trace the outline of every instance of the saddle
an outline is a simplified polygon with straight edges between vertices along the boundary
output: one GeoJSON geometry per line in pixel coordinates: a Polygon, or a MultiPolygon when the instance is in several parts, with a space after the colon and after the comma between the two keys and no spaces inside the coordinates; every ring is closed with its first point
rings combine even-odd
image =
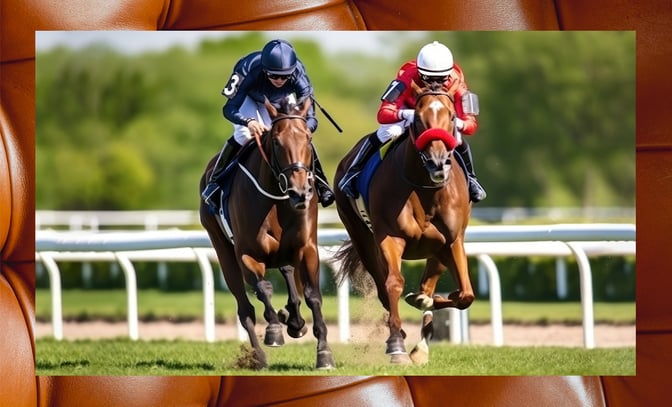
{"type": "Polygon", "coordinates": [[[256,146],[255,143],[248,143],[241,147],[241,150],[231,160],[223,171],[221,176],[218,181],[219,187],[220,185],[219,196],[213,200],[218,203],[217,208],[211,208],[211,210],[216,211],[217,216],[220,226],[231,243],[233,244],[233,235],[230,224],[231,219],[227,203],[231,192],[232,184],[231,180],[234,173],[235,174],[241,160],[245,159],[256,146]]]}

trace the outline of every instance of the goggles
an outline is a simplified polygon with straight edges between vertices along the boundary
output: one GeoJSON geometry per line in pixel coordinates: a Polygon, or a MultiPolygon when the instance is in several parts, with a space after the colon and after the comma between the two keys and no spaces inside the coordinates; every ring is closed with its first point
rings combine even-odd
{"type": "Polygon", "coordinates": [[[440,76],[433,76],[421,74],[420,77],[422,81],[428,84],[435,83],[443,83],[448,79],[448,75],[440,76]]]}
{"type": "Polygon", "coordinates": [[[286,75],[277,74],[273,74],[268,72],[266,74],[269,79],[274,80],[287,80],[291,75],[286,74],[286,75]]]}

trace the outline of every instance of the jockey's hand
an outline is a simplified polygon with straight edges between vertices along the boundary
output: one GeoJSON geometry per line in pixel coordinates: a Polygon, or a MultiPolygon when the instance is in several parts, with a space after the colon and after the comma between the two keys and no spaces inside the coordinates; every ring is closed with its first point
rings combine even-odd
{"type": "Polygon", "coordinates": [[[263,133],[265,131],[269,130],[269,128],[261,123],[255,120],[251,120],[248,124],[247,126],[250,131],[251,135],[254,137],[260,137],[263,133]]]}
{"type": "Polygon", "coordinates": [[[458,117],[456,117],[455,120],[455,125],[457,129],[457,130],[462,131],[464,127],[464,121],[458,117]]]}
{"type": "Polygon", "coordinates": [[[400,109],[398,113],[399,118],[404,121],[406,126],[410,125],[413,121],[414,119],[415,111],[412,109],[400,109]]]}

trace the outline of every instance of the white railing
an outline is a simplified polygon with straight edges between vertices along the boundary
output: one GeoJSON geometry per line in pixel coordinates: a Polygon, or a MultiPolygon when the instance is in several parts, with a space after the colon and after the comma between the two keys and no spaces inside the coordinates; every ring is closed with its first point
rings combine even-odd
{"type": "MultiPolygon", "coordinates": [[[[200,231],[164,230],[144,232],[111,232],[99,233],[89,232],[37,231],[36,236],[36,259],[44,264],[49,274],[52,294],[52,327],[55,339],[63,339],[60,276],[57,261],[113,261],[119,263],[126,277],[129,336],[138,340],[137,291],[133,261],[186,261],[199,263],[203,278],[205,340],[214,342],[214,283],[211,263],[217,260],[206,232],[200,231]]],[[[476,257],[488,276],[493,332],[493,345],[504,345],[501,292],[499,273],[492,256],[575,256],[579,268],[583,326],[585,348],[595,348],[593,306],[592,273],[588,258],[593,256],[636,255],[636,229],[634,224],[560,224],[535,226],[472,226],[467,229],[465,248],[468,256],[476,257]]],[[[319,229],[318,234],[321,259],[336,270],[332,255],[334,251],[348,236],[343,229],[319,229]]],[[[339,314],[339,340],[347,343],[349,336],[349,310],[348,306],[349,284],[344,284],[338,290],[339,314]]],[[[468,334],[464,328],[464,311],[451,310],[451,341],[464,342],[468,334]]]]}
{"type": "MultiPolygon", "coordinates": [[[[140,228],[147,230],[156,230],[165,228],[176,227],[186,228],[200,225],[198,211],[190,210],[115,211],[72,211],[36,210],[36,230],[54,228],[66,228],[70,230],[97,230],[123,227],[140,228]]],[[[625,207],[572,207],[550,208],[500,207],[477,207],[472,209],[471,218],[491,222],[515,223],[532,218],[538,218],[547,219],[552,222],[563,222],[580,219],[584,222],[611,222],[615,219],[635,219],[635,208],[625,207]]],[[[343,226],[335,209],[320,209],[318,220],[321,225],[334,225],[343,226]]]]}

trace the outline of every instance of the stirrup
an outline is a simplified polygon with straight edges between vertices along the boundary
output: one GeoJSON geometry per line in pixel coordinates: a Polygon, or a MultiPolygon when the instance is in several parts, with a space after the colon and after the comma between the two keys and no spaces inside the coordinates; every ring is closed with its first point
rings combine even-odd
{"type": "Polygon", "coordinates": [[[487,197],[487,194],[483,187],[479,184],[477,180],[472,178],[469,182],[469,188],[470,198],[472,202],[477,203],[483,200],[487,197]]]}
{"type": "Polygon", "coordinates": [[[203,200],[211,209],[215,210],[217,209],[215,201],[212,200],[220,190],[220,186],[215,182],[209,182],[205,187],[201,195],[203,200]]]}
{"type": "Polygon", "coordinates": [[[318,194],[319,200],[322,206],[326,208],[327,207],[331,205],[335,201],[335,197],[333,193],[330,188],[326,186],[321,186],[323,187],[318,187],[318,194]]]}
{"type": "Polygon", "coordinates": [[[354,185],[356,179],[360,172],[358,171],[352,174],[348,175],[348,172],[342,177],[338,184],[338,188],[343,192],[349,197],[353,199],[358,199],[359,194],[354,185]]]}

